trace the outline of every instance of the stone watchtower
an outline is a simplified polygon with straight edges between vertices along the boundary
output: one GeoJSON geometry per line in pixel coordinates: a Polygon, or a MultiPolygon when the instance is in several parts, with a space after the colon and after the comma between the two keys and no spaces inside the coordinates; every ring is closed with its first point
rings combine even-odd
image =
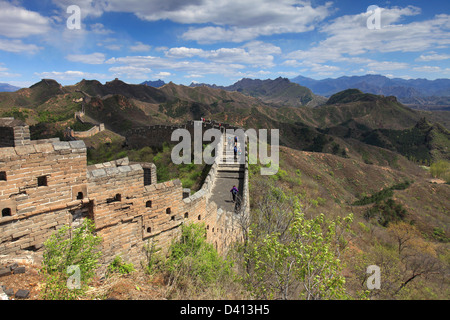
{"type": "Polygon", "coordinates": [[[15,120],[14,118],[0,118],[0,147],[15,147],[19,146],[28,145],[31,143],[30,138],[30,133],[29,126],[23,122],[19,120],[15,120]]]}

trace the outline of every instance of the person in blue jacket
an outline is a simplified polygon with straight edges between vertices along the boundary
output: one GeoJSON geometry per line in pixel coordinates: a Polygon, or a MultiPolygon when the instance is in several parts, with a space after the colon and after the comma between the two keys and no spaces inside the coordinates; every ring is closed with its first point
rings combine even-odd
{"type": "Polygon", "coordinates": [[[239,192],[236,186],[234,184],[233,187],[230,191],[232,195],[233,201],[234,203],[236,200],[236,196],[238,193],[239,192]]]}

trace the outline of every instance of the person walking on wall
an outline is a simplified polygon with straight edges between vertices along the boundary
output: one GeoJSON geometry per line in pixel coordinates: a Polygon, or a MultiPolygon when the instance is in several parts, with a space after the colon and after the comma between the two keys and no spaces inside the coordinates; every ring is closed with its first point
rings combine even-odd
{"type": "Polygon", "coordinates": [[[237,201],[236,200],[236,197],[239,191],[238,190],[236,186],[234,184],[233,187],[230,191],[232,195],[233,202],[237,201]]]}

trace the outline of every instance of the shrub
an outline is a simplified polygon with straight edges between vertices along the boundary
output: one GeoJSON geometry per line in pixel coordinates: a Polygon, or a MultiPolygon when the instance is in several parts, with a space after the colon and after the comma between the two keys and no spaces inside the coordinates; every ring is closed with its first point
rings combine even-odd
{"type": "Polygon", "coordinates": [[[390,222],[402,221],[407,215],[407,211],[400,203],[396,203],[393,199],[389,199],[382,202],[377,202],[373,207],[369,209],[365,212],[364,217],[368,220],[372,218],[377,219],[378,223],[386,228],[390,222]]]}
{"type": "Polygon", "coordinates": [[[134,271],[135,271],[134,266],[132,263],[125,263],[122,258],[121,256],[116,256],[109,266],[108,267],[108,272],[111,273],[128,274],[129,274],[134,271]]]}
{"type": "Polygon", "coordinates": [[[441,160],[437,162],[430,165],[430,172],[432,176],[436,178],[440,178],[446,181],[446,183],[450,183],[450,161],[441,160]]]}
{"type": "Polygon", "coordinates": [[[231,263],[221,258],[214,248],[212,244],[207,243],[205,239],[206,233],[206,229],[204,224],[184,224],[181,229],[181,236],[180,240],[172,243],[169,251],[170,253],[166,262],[166,268],[172,281],[178,282],[180,285],[189,278],[195,284],[200,287],[205,287],[218,281],[222,278],[231,275],[231,263]]]}
{"type": "Polygon", "coordinates": [[[98,236],[94,235],[95,227],[93,222],[86,218],[80,227],[74,228],[67,226],[63,226],[44,243],[44,248],[42,266],[41,271],[45,277],[44,287],[41,293],[44,299],[66,300],[75,299],[84,294],[90,281],[93,277],[99,265],[98,260],[102,254],[96,249],[102,239],[98,236]],[[70,286],[71,280],[75,280],[76,285],[70,286]]]}

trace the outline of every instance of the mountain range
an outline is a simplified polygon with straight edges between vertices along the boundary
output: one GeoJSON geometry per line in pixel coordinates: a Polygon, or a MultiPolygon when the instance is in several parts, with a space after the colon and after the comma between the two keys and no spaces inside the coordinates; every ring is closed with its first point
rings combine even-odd
{"type": "Polygon", "coordinates": [[[334,79],[330,78],[317,80],[301,76],[294,77],[291,81],[307,87],[312,90],[315,94],[328,97],[340,91],[352,88],[360,90],[367,93],[389,96],[396,96],[402,103],[421,106],[432,105],[450,105],[450,79],[438,79],[434,80],[420,79],[410,79],[390,78],[379,75],[366,75],[364,76],[345,76],[334,79]]]}
{"type": "MultiPolygon", "coordinates": [[[[425,109],[446,110],[450,109],[450,79],[438,79],[434,80],[422,79],[412,79],[390,78],[380,75],[347,76],[317,80],[299,75],[289,80],[281,78],[275,79],[278,83],[284,81],[291,81],[290,89],[283,87],[282,91],[275,92],[272,88],[267,88],[267,85],[274,85],[270,79],[264,80],[244,78],[233,84],[228,86],[218,86],[214,84],[200,83],[190,83],[191,87],[207,86],[208,87],[230,91],[237,91],[257,97],[265,96],[265,102],[273,102],[279,104],[292,104],[296,105],[301,104],[308,100],[314,100],[310,105],[314,106],[323,102],[323,97],[329,97],[334,94],[347,89],[358,89],[364,92],[380,95],[389,96],[395,96],[401,102],[417,109],[425,109]],[[274,95],[270,100],[266,94],[267,89],[274,95]],[[297,95],[299,101],[293,100],[293,95],[297,95]],[[295,87],[291,84],[297,84],[304,88],[295,87]],[[292,97],[287,99],[286,95],[292,97]],[[294,93],[291,91],[299,91],[294,93]]],[[[143,84],[155,87],[160,87],[164,85],[164,81],[160,80],[156,81],[148,81],[141,83],[143,84]]]]}
{"type": "Polygon", "coordinates": [[[0,92],[12,92],[16,91],[20,89],[20,87],[13,86],[9,84],[5,83],[0,83],[0,92]]]}
{"type": "Polygon", "coordinates": [[[102,122],[112,131],[126,136],[128,129],[156,124],[169,124],[183,123],[187,120],[197,120],[201,117],[249,128],[280,129],[280,143],[285,146],[300,150],[341,154],[353,154],[360,158],[370,153],[376,154],[380,151],[363,151],[371,146],[383,148],[420,162],[429,162],[437,159],[450,157],[448,150],[450,138],[448,130],[450,124],[448,112],[432,112],[412,109],[405,106],[394,97],[365,93],[357,89],[349,89],[336,93],[327,99],[313,94],[311,90],[282,78],[272,80],[259,80],[243,79],[230,87],[190,86],[177,85],[171,82],[158,88],[147,85],[128,84],[118,79],[103,84],[96,80],[83,80],[76,84],[63,86],[53,79],[44,79],[28,88],[8,93],[0,93],[0,116],[13,116],[24,119],[32,125],[34,136],[39,137],[44,132],[51,136],[73,121],[73,114],[81,109],[80,98],[84,98],[84,111],[97,122],[102,122]],[[403,141],[397,141],[400,135],[403,141]]]}

